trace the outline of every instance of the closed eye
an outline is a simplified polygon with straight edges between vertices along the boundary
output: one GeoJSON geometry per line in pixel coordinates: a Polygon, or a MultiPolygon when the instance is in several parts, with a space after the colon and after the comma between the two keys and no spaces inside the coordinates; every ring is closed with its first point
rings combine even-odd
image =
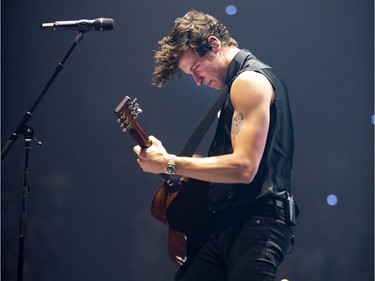
{"type": "Polygon", "coordinates": [[[194,72],[198,71],[200,64],[196,63],[198,64],[192,65],[194,66],[190,69],[194,72]]]}

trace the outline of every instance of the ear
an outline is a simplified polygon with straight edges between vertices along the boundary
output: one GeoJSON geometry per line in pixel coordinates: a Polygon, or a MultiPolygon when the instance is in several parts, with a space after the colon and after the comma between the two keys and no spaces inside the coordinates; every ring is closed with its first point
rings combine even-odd
{"type": "Polygon", "coordinates": [[[215,36],[209,36],[207,40],[208,45],[213,51],[217,51],[220,50],[221,46],[221,43],[219,39],[215,36]]]}

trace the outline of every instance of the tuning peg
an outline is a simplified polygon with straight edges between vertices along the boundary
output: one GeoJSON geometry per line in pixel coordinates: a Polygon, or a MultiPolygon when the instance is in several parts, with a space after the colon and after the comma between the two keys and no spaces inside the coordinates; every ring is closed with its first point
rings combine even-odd
{"type": "Polygon", "coordinates": [[[136,104],[137,98],[134,98],[134,100],[130,101],[129,107],[130,109],[134,109],[137,104],[137,102],[136,104]]]}
{"type": "Polygon", "coordinates": [[[135,106],[133,110],[132,111],[132,115],[134,118],[135,119],[137,118],[139,114],[143,113],[142,109],[140,107],[139,109],[139,104],[135,104],[135,106]]]}

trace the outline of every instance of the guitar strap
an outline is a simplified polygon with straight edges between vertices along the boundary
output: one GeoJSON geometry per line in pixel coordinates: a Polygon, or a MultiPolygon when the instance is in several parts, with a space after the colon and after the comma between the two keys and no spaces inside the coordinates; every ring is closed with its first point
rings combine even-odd
{"type": "Polygon", "coordinates": [[[199,145],[205,134],[209,128],[218,112],[221,108],[225,100],[227,95],[228,88],[227,86],[224,90],[203,119],[193,133],[185,145],[180,154],[180,156],[192,156],[193,154],[196,150],[199,145]]]}

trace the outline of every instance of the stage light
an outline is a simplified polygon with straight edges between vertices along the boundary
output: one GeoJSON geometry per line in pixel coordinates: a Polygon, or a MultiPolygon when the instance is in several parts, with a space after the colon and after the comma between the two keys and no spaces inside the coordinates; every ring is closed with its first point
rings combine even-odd
{"type": "Polygon", "coordinates": [[[235,15],[237,12],[237,7],[233,5],[228,5],[225,10],[228,15],[235,15]]]}
{"type": "Polygon", "coordinates": [[[336,195],[332,194],[331,194],[327,196],[327,201],[328,205],[333,206],[334,206],[338,203],[338,199],[336,195]]]}
{"type": "Polygon", "coordinates": [[[375,124],[375,115],[372,115],[371,117],[371,121],[374,126],[375,124]]]}

